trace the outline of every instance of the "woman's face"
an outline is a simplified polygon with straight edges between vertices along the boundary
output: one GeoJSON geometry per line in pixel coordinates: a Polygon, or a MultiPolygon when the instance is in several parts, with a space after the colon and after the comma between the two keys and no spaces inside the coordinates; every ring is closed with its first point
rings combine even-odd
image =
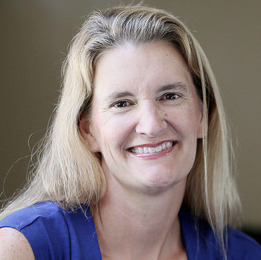
{"type": "Polygon", "coordinates": [[[120,186],[129,189],[143,191],[167,189],[185,181],[193,165],[196,153],[197,139],[202,137],[202,117],[196,92],[188,69],[180,53],[168,43],[163,41],[138,45],[126,44],[106,52],[98,62],[95,76],[92,112],[90,116],[90,121],[82,120],[80,124],[81,131],[84,138],[93,152],[102,152],[102,165],[108,184],[112,186],[120,186]]]}

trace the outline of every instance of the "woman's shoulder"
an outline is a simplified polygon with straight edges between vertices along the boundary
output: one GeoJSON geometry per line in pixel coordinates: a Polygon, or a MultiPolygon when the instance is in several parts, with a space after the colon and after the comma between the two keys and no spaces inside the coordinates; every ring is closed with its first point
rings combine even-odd
{"type": "Polygon", "coordinates": [[[33,205],[16,211],[1,220],[0,221],[0,227],[11,227],[15,228],[20,231],[28,228],[31,226],[37,227],[41,223],[45,223],[52,227],[58,226],[60,229],[64,223],[73,225],[73,222],[78,221],[81,219],[85,221],[87,219],[92,218],[92,216],[89,207],[86,205],[82,205],[82,207],[78,207],[74,209],[64,209],[54,202],[50,201],[42,201],[44,202],[39,202],[33,205]]]}
{"type": "MultiPolygon", "coordinates": [[[[193,255],[197,255],[199,259],[223,259],[223,251],[220,244],[218,239],[208,222],[199,218],[195,217],[185,210],[181,210],[180,215],[181,226],[184,240],[188,255],[193,259],[193,255]]],[[[247,235],[237,230],[227,227],[227,232],[225,232],[224,239],[227,255],[229,260],[235,259],[250,260],[257,259],[261,259],[261,246],[253,239],[247,235]]]]}
{"type": "Polygon", "coordinates": [[[27,240],[22,233],[12,228],[5,227],[7,228],[4,228],[0,229],[0,251],[1,259],[9,260],[13,259],[17,259],[17,260],[21,259],[34,260],[35,258],[33,253],[32,248],[27,240]]]}
{"type": "MultiPolygon", "coordinates": [[[[50,246],[56,241],[60,241],[54,245],[58,250],[61,245],[66,240],[60,238],[66,237],[66,233],[68,233],[64,227],[66,227],[64,219],[63,212],[55,203],[48,201],[43,201],[45,202],[40,202],[33,205],[16,211],[12,213],[0,221],[0,228],[4,228],[1,231],[2,237],[11,237],[7,241],[9,245],[18,243],[17,247],[13,247],[16,249],[20,247],[18,246],[23,243],[25,247],[26,241],[30,245],[37,260],[41,254],[42,258],[39,259],[50,259],[50,246]]],[[[21,249],[24,248],[22,245],[21,249]]]]}
{"type": "Polygon", "coordinates": [[[227,241],[228,255],[229,255],[231,259],[261,259],[261,245],[256,242],[256,241],[246,234],[234,229],[228,227],[228,231],[227,236],[228,237],[227,241]]]}
{"type": "Polygon", "coordinates": [[[5,227],[11,227],[16,229],[20,231],[31,225],[39,220],[46,221],[50,221],[53,219],[57,218],[62,217],[62,210],[54,203],[50,201],[43,201],[45,202],[40,202],[28,207],[21,209],[18,210],[12,213],[1,220],[0,221],[0,228],[5,227]]]}
{"type": "MultiPolygon", "coordinates": [[[[91,237],[95,231],[94,225],[89,208],[86,206],[72,210],[66,210],[59,207],[56,203],[49,201],[37,203],[29,207],[16,211],[0,221],[0,228],[8,227],[20,231],[28,241],[31,246],[36,257],[36,259],[70,259],[72,251],[72,249],[77,253],[80,249],[77,243],[72,244],[72,241],[82,241],[89,236],[91,237]]],[[[90,242],[90,248],[92,245],[90,240],[90,242]]]]}

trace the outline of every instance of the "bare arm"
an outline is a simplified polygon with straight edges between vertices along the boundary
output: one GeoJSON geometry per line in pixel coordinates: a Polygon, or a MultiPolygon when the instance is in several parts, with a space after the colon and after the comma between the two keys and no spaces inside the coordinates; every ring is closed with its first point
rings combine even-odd
{"type": "Polygon", "coordinates": [[[29,243],[25,237],[22,233],[12,228],[1,228],[0,231],[0,252],[1,260],[14,260],[12,259],[21,260],[35,260],[35,258],[31,247],[29,243]]]}

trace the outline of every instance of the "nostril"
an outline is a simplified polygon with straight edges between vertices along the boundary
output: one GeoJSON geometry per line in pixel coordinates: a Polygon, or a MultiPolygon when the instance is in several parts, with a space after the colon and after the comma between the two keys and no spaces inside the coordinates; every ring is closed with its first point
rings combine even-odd
{"type": "Polygon", "coordinates": [[[151,100],[143,100],[143,102],[140,102],[139,110],[138,115],[138,120],[136,128],[136,132],[140,134],[147,135],[151,137],[158,136],[167,128],[167,121],[166,123],[167,114],[165,110],[161,109],[162,108],[158,106],[158,104],[151,100]]]}
{"type": "Polygon", "coordinates": [[[138,133],[150,136],[159,136],[164,131],[167,129],[167,125],[166,121],[162,118],[149,117],[145,119],[139,121],[136,127],[136,129],[137,133],[138,133]]]}

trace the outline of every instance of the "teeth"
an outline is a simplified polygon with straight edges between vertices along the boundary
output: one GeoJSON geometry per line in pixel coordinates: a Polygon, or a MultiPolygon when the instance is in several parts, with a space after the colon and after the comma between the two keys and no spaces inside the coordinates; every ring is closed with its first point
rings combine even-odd
{"type": "Polygon", "coordinates": [[[170,148],[172,145],[172,143],[171,142],[167,142],[166,145],[166,147],[170,148]]]}
{"type": "Polygon", "coordinates": [[[155,148],[156,152],[160,152],[162,149],[161,145],[155,148]]]}
{"type": "Polygon", "coordinates": [[[148,147],[144,147],[143,150],[143,151],[145,154],[149,153],[149,151],[148,147]]]}
{"type": "Polygon", "coordinates": [[[173,146],[172,142],[166,142],[156,147],[141,147],[133,148],[132,151],[133,153],[146,154],[151,153],[149,154],[159,152],[167,148],[169,148],[173,146]]]}
{"type": "Polygon", "coordinates": [[[138,153],[142,153],[143,151],[144,150],[140,147],[137,148],[138,153]]]}
{"type": "Polygon", "coordinates": [[[149,153],[155,153],[156,149],[153,147],[148,147],[149,153]]]}

